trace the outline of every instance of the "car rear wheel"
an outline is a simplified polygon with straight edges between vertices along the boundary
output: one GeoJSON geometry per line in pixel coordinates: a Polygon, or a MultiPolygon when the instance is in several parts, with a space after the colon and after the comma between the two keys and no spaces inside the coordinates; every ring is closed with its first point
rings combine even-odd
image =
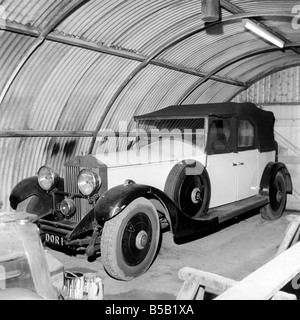
{"type": "Polygon", "coordinates": [[[186,164],[181,164],[175,166],[171,171],[168,177],[165,187],[165,192],[179,207],[185,214],[191,217],[195,218],[204,216],[207,212],[209,204],[210,198],[210,186],[209,177],[207,172],[204,168],[202,173],[198,175],[186,175],[186,170],[190,166],[186,164]]]}
{"type": "Polygon", "coordinates": [[[112,277],[119,280],[128,281],[133,279],[145,273],[151,265],[156,255],[159,243],[161,233],[158,215],[154,206],[150,201],[144,198],[138,198],[131,203],[119,214],[104,224],[101,240],[101,254],[102,262],[107,273],[112,277]]]}
{"type": "Polygon", "coordinates": [[[269,188],[269,200],[270,200],[269,204],[263,207],[260,211],[263,218],[267,220],[275,220],[281,217],[285,209],[287,198],[287,196],[285,180],[281,172],[277,172],[274,179],[271,182],[269,188]]]}

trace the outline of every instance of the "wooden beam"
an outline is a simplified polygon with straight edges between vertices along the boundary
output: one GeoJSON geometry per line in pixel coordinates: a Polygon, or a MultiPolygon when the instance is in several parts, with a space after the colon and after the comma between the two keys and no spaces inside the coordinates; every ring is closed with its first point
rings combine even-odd
{"type": "MultiPolygon", "coordinates": [[[[95,131],[57,131],[59,130],[53,131],[44,131],[22,130],[17,130],[15,131],[12,130],[8,131],[0,131],[0,138],[16,138],[29,137],[27,138],[34,137],[38,138],[41,137],[45,138],[56,137],[81,137],[85,138],[93,137],[95,131]]],[[[102,130],[98,132],[97,137],[113,137],[111,138],[118,137],[131,137],[137,134],[135,131],[127,132],[116,132],[112,130],[102,130]]]]}
{"type": "Polygon", "coordinates": [[[300,263],[299,259],[300,253],[300,244],[299,242],[260,268],[226,291],[214,300],[269,300],[282,288],[295,277],[300,273],[300,263]]]}
{"type": "MultiPolygon", "coordinates": [[[[207,73],[197,71],[199,70],[187,68],[177,65],[172,64],[168,62],[163,62],[156,59],[155,59],[150,62],[150,64],[177,71],[184,73],[193,75],[199,77],[206,77],[210,74],[207,73]]],[[[248,84],[244,82],[233,79],[226,77],[224,77],[213,75],[209,77],[211,78],[210,79],[215,81],[233,85],[243,87],[248,87],[248,84]]]]}
{"type": "Polygon", "coordinates": [[[91,137],[93,136],[93,132],[89,131],[88,132],[84,131],[40,131],[22,130],[18,130],[14,131],[10,130],[11,131],[0,131],[0,138],[11,138],[32,137],[82,137],[91,137]]]}
{"type": "Polygon", "coordinates": [[[145,60],[146,58],[145,56],[124,50],[114,48],[105,46],[95,43],[90,42],[79,38],[75,38],[67,35],[63,35],[54,33],[52,33],[47,36],[47,40],[72,46],[85,49],[92,51],[98,52],[120,57],[126,59],[128,59],[141,62],[145,60]]]}
{"type": "Polygon", "coordinates": [[[3,30],[9,31],[11,32],[29,36],[34,37],[38,37],[42,30],[37,28],[31,27],[26,26],[16,22],[7,21],[2,19],[0,19],[0,29],[3,30]]]}
{"type": "MultiPolygon", "coordinates": [[[[177,296],[176,300],[194,300],[196,296],[198,291],[200,290],[200,294],[204,296],[204,291],[205,291],[203,287],[200,288],[200,287],[201,283],[201,277],[194,274],[192,274],[188,280],[184,281],[184,283],[181,288],[177,296]]],[[[201,300],[201,297],[199,297],[199,300],[201,300]]]]}
{"type": "Polygon", "coordinates": [[[283,252],[296,243],[299,239],[299,233],[300,227],[299,229],[300,223],[300,216],[294,215],[288,215],[286,220],[290,221],[285,233],[285,236],[276,254],[276,256],[280,255],[283,252]]]}
{"type": "Polygon", "coordinates": [[[297,299],[296,295],[287,293],[282,291],[280,291],[276,293],[272,299],[273,300],[297,300],[297,299]]]}
{"type": "MultiPolygon", "coordinates": [[[[210,293],[214,295],[220,295],[237,284],[239,282],[234,280],[214,274],[197,269],[189,267],[185,267],[180,269],[178,275],[180,279],[185,281],[184,282],[175,300],[203,300],[204,298],[205,291],[210,293]]],[[[288,294],[281,291],[277,291],[272,298],[272,300],[296,300],[296,296],[292,294],[288,294]]]]}
{"type": "MultiPolygon", "coordinates": [[[[54,33],[51,33],[46,36],[47,40],[55,42],[69,45],[82,48],[93,51],[112,55],[127,59],[141,62],[145,61],[146,57],[132,52],[126,52],[128,51],[108,47],[93,43],[80,39],[65,35],[62,35],[54,33]]],[[[216,81],[243,87],[248,87],[249,85],[243,82],[228,78],[224,77],[216,76],[213,75],[217,72],[215,71],[209,73],[201,72],[195,69],[185,68],[181,66],[169,63],[156,59],[152,59],[148,64],[159,66],[168,69],[194,75],[200,77],[204,77],[203,82],[207,81],[209,79],[216,81]]],[[[7,30],[12,32],[16,32],[30,36],[37,37],[38,35],[38,30],[25,27],[16,23],[10,23],[4,28],[7,30]]],[[[293,44],[289,44],[288,47],[290,49],[295,46],[299,45],[299,43],[295,43],[293,44]]],[[[249,15],[242,14],[236,19],[240,19],[240,17],[246,17],[249,15]]],[[[224,64],[221,69],[222,69],[228,65],[224,64]]],[[[243,57],[241,58],[246,58],[247,56],[243,57]]],[[[215,70],[219,71],[219,68],[215,70]]],[[[234,17],[230,17],[229,21],[230,19],[234,17]]],[[[237,60],[241,59],[239,57],[237,60]]],[[[234,63],[235,61],[231,62],[234,63]]]]}
{"type": "MultiPolygon", "coordinates": [[[[47,39],[51,41],[67,44],[78,47],[93,51],[99,52],[111,55],[140,62],[144,62],[147,57],[132,52],[128,52],[124,50],[112,48],[97,44],[88,42],[84,40],[75,38],[68,36],[56,34],[53,33],[48,35],[47,39]]],[[[149,64],[176,71],[182,72],[182,73],[194,75],[198,77],[205,77],[209,74],[202,72],[197,71],[199,70],[187,68],[181,66],[156,59],[154,59],[149,62],[149,64]]],[[[225,77],[215,76],[210,77],[216,81],[234,85],[246,87],[246,83],[239,81],[225,77]]]]}
{"type": "MultiPolygon", "coordinates": [[[[188,281],[192,278],[193,284],[197,283],[202,286],[205,287],[206,291],[216,295],[220,294],[227,290],[237,283],[237,281],[224,277],[214,274],[200,270],[188,267],[185,267],[179,270],[178,275],[181,280],[188,281]]],[[[191,296],[191,291],[186,296],[181,289],[177,297],[178,300],[185,298],[183,297],[191,296]]],[[[187,285],[184,286],[187,288],[187,285]]]]}

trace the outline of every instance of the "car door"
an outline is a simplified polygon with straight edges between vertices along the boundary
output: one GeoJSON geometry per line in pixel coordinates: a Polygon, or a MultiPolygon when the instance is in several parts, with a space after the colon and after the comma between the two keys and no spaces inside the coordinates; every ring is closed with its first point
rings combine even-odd
{"type": "Polygon", "coordinates": [[[211,117],[209,123],[208,135],[206,151],[207,153],[207,170],[210,178],[211,188],[211,195],[210,208],[216,207],[236,201],[237,193],[237,154],[235,150],[236,144],[234,120],[231,118],[222,119],[224,118],[211,117]]]}
{"type": "Polygon", "coordinates": [[[241,200],[252,196],[258,194],[258,152],[255,126],[248,120],[238,120],[238,149],[236,165],[237,171],[237,200],[241,200]]]}

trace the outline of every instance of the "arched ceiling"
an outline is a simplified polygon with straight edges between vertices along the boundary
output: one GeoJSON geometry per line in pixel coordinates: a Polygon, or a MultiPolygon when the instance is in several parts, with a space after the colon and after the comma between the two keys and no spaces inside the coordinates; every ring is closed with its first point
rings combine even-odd
{"type": "Polygon", "coordinates": [[[100,131],[107,129],[116,130],[131,130],[133,126],[132,116],[150,112],[174,104],[184,104],[228,101],[260,79],[280,70],[300,65],[300,7],[299,0],[220,0],[221,16],[219,21],[207,24],[202,21],[201,0],[0,0],[0,71],[0,146],[6,167],[14,161],[14,169],[1,167],[0,171],[10,174],[10,182],[30,174],[45,161],[61,170],[64,160],[78,153],[95,152],[100,131]],[[246,17],[285,40],[285,47],[281,49],[246,30],[242,21],[246,17]],[[21,152],[24,158],[18,158],[21,152]],[[123,124],[128,121],[128,127],[123,124]]]}

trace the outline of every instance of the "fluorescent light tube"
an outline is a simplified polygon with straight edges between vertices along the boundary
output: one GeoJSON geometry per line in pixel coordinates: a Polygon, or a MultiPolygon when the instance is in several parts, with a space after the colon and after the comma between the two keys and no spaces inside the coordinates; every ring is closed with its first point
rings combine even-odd
{"type": "Polygon", "coordinates": [[[247,28],[248,29],[272,43],[281,48],[283,48],[285,44],[285,42],[276,36],[262,28],[252,21],[247,19],[245,19],[243,20],[245,28],[247,28]]]}

